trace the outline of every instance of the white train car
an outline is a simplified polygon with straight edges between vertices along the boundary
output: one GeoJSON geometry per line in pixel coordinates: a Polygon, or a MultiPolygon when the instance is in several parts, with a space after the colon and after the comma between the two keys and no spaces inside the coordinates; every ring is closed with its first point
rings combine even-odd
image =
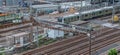
{"type": "Polygon", "coordinates": [[[101,16],[108,15],[112,13],[113,6],[108,6],[110,7],[104,7],[99,9],[95,9],[87,11],[81,12],[81,19],[84,20],[92,18],[96,18],[101,16]]]}
{"type": "Polygon", "coordinates": [[[42,12],[47,13],[51,13],[57,10],[58,10],[59,5],[58,7],[58,5],[50,4],[44,4],[42,5],[33,5],[31,6],[32,10],[32,13],[36,13],[36,11],[37,9],[37,12],[42,13],[42,12]]]}
{"type": "MultiPolygon", "coordinates": [[[[61,17],[58,18],[58,22],[62,22],[67,23],[72,22],[78,20],[86,20],[100,17],[110,15],[112,14],[113,6],[107,6],[109,7],[104,7],[97,9],[90,10],[81,12],[77,14],[69,15],[61,17]]],[[[114,8],[115,8],[115,13],[120,13],[120,5],[116,5],[114,8]]]]}
{"type": "MultiPolygon", "coordinates": [[[[111,5],[113,2],[113,0],[91,0],[91,4],[98,4],[104,2],[109,2],[111,5]]],[[[115,3],[120,1],[118,0],[114,0],[115,3]]]]}

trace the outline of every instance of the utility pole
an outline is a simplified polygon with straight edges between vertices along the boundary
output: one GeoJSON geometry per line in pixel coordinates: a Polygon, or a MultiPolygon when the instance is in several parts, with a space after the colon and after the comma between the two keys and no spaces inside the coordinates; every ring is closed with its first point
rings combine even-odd
{"type": "Polygon", "coordinates": [[[39,33],[39,29],[37,25],[37,47],[39,47],[39,37],[38,39],[39,33]]]}
{"type": "MultiPolygon", "coordinates": [[[[120,17],[119,19],[119,27],[120,25],[120,17]]],[[[120,0],[119,0],[118,5],[120,4],[120,0]]]]}
{"type": "MultiPolygon", "coordinates": [[[[39,47],[39,39],[38,38],[39,34],[39,30],[38,29],[39,29],[37,25],[37,31],[36,30],[37,34],[36,38],[37,42],[36,40],[37,47],[39,47]]],[[[36,10],[36,14],[35,18],[37,19],[38,15],[38,9],[36,10]]]]}
{"type": "Polygon", "coordinates": [[[91,38],[91,30],[88,30],[87,37],[88,35],[89,43],[89,55],[91,55],[91,41],[92,43],[91,38]]]}
{"type": "Polygon", "coordinates": [[[82,4],[82,0],[81,1],[81,5],[78,11],[79,11],[79,20],[81,20],[82,16],[81,16],[82,4]]]}
{"type": "Polygon", "coordinates": [[[89,39],[89,55],[91,55],[91,31],[89,30],[87,34],[89,39]]]}
{"type": "Polygon", "coordinates": [[[89,55],[93,55],[91,53],[92,48],[90,47],[92,46],[91,39],[92,39],[91,36],[91,31],[88,33],[90,34],[89,39],[89,55]]]}
{"type": "Polygon", "coordinates": [[[29,3],[30,12],[29,12],[31,15],[32,11],[32,0],[30,0],[29,3]]]}
{"type": "Polygon", "coordinates": [[[87,34],[89,41],[89,55],[92,55],[92,37],[91,33],[93,30],[91,23],[90,26],[87,32],[89,32],[87,34]]]}
{"type": "Polygon", "coordinates": [[[115,10],[114,5],[115,7],[114,0],[113,1],[113,5],[112,3],[113,8],[112,15],[112,26],[114,22],[114,20],[115,10]]]}

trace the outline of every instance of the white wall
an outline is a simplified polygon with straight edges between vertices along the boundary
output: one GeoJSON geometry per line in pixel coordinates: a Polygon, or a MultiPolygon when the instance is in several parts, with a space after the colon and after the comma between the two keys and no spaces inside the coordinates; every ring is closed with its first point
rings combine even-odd
{"type": "Polygon", "coordinates": [[[64,31],[57,30],[49,29],[47,30],[48,36],[48,37],[53,38],[59,37],[63,37],[64,35],[64,31]]]}

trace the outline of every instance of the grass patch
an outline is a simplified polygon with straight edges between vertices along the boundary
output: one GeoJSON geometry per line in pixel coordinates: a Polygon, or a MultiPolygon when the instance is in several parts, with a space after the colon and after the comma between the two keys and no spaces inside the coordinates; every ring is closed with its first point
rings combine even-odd
{"type": "Polygon", "coordinates": [[[0,48],[0,51],[6,50],[3,48],[4,47],[0,48]]]}
{"type": "MultiPolygon", "coordinates": [[[[6,50],[2,47],[1,49],[0,47],[0,51],[3,51],[6,50]]],[[[1,53],[0,54],[1,55],[5,55],[5,53],[3,52],[1,53]]]]}
{"type": "Polygon", "coordinates": [[[39,38],[39,46],[46,45],[47,45],[56,41],[58,41],[56,39],[44,37],[42,36],[37,37],[39,38]]]}
{"type": "Polygon", "coordinates": [[[0,55],[5,55],[4,51],[3,53],[0,53],[0,55]]]}

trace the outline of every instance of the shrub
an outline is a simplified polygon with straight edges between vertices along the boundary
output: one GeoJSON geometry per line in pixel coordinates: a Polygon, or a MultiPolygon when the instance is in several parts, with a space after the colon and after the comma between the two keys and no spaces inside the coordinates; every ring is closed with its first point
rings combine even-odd
{"type": "Polygon", "coordinates": [[[117,50],[115,49],[110,49],[108,53],[108,55],[117,55],[117,50]]]}

